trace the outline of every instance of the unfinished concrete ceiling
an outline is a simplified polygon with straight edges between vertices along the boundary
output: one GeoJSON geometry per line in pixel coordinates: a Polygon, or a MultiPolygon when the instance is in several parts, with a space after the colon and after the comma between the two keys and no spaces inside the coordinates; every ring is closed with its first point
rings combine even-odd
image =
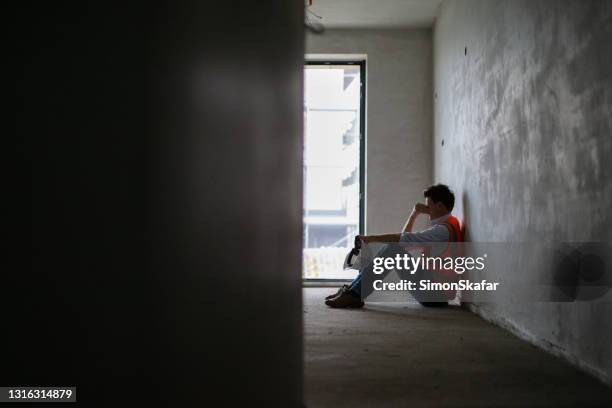
{"type": "Polygon", "coordinates": [[[323,18],[321,20],[309,14],[310,19],[321,23],[328,28],[395,28],[428,27],[433,26],[441,0],[320,0],[312,0],[312,5],[308,9],[323,18]]]}

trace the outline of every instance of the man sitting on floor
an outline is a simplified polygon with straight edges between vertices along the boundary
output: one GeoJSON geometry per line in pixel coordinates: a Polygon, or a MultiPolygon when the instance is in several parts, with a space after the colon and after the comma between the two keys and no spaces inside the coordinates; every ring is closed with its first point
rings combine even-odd
{"type": "MultiPolygon", "coordinates": [[[[356,237],[363,244],[378,242],[382,243],[403,242],[411,243],[446,242],[461,240],[461,233],[458,220],[450,214],[454,206],[455,198],[453,193],[447,185],[438,184],[429,187],[423,192],[427,204],[417,203],[414,207],[401,233],[397,233],[378,235],[365,235],[356,237]],[[413,225],[420,214],[428,214],[430,221],[430,228],[420,232],[412,232],[413,225]]],[[[369,264],[360,269],[359,273],[350,285],[344,285],[335,293],[327,297],[325,303],[329,306],[335,308],[358,308],[364,305],[361,295],[361,284],[364,270],[373,266],[369,264]]]]}

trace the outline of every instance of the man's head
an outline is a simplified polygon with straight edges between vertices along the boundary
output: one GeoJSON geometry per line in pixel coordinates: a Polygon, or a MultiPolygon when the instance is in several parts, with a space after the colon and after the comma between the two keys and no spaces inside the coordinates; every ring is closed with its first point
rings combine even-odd
{"type": "Polygon", "coordinates": [[[429,213],[430,219],[435,219],[445,215],[451,212],[454,206],[455,198],[453,193],[449,188],[449,187],[443,184],[429,186],[424,192],[424,196],[426,199],[426,204],[429,209],[429,213]]]}

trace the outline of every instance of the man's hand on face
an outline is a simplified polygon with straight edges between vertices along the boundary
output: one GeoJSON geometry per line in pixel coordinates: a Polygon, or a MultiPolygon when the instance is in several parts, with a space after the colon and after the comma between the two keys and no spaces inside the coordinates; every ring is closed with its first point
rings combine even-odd
{"type": "Polygon", "coordinates": [[[413,212],[414,215],[423,214],[430,214],[430,210],[428,206],[426,204],[418,203],[414,205],[413,212]]]}

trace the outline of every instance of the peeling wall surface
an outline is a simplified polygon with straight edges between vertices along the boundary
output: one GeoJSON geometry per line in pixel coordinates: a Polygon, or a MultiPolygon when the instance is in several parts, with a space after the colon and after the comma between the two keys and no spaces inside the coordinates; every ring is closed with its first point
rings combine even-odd
{"type": "MultiPolygon", "coordinates": [[[[457,195],[456,213],[465,218],[469,240],[481,242],[548,242],[554,245],[571,242],[612,242],[612,219],[610,215],[612,195],[612,20],[612,1],[506,1],[460,0],[443,3],[434,33],[434,181],[450,184],[457,195]]],[[[561,355],[607,382],[612,380],[612,304],[600,302],[536,302],[517,294],[475,306],[474,310],[552,352],[561,355]]],[[[512,268],[501,265],[487,271],[492,279],[501,274],[549,279],[552,268],[548,259],[518,259],[512,268]]]]}
{"type": "MultiPolygon", "coordinates": [[[[431,109],[432,69],[432,33],[430,29],[412,29],[408,30],[327,30],[323,35],[307,35],[306,52],[318,54],[367,54],[367,114],[366,123],[367,147],[366,160],[367,164],[366,183],[366,230],[369,234],[399,231],[416,201],[424,201],[422,191],[431,183],[431,157],[432,113],[431,109]]],[[[423,219],[417,227],[424,226],[423,219]]]]}

